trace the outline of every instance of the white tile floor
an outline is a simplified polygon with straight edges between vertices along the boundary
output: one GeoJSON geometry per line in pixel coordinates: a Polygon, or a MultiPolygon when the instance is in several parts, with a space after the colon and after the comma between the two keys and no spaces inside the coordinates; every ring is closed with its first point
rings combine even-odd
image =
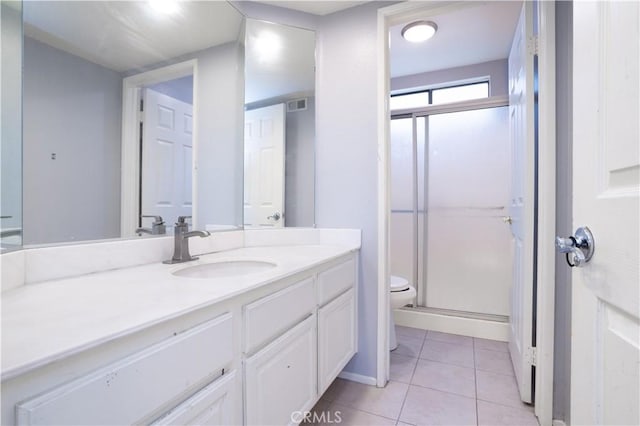
{"type": "Polygon", "coordinates": [[[538,426],[537,421],[533,413],[533,409],[520,401],[506,343],[396,326],[399,347],[391,353],[390,381],[384,390],[337,378],[315,407],[316,414],[324,413],[324,420],[315,424],[364,425],[481,425],[538,426]]]}

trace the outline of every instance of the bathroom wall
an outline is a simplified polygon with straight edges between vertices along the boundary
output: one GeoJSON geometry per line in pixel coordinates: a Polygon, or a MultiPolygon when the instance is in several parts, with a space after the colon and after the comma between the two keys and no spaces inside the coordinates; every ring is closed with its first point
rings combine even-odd
{"type": "Polygon", "coordinates": [[[359,352],[345,369],[350,372],[371,377],[376,377],[376,351],[378,327],[386,326],[377,324],[377,294],[378,278],[377,221],[378,184],[377,177],[378,155],[377,118],[377,9],[389,4],[384,2],[374,2],[322,17],[318,26],[318,57],[316,96],[317,101],[316,196],[316,222],[319,227],[346,227],[362,229],[362,241],[359,292],[359,352]]]}
{"type": "Polygon", "coordinates": [[[391,80],[391,91],[400,91],[404,89],[409,89],[425,87],[451,82],[462,82],[480,77],[490,77],[490,96],[508,96],[508,60],[506,59],[492,61],[460,67],[393,78],[391,80]]]}
{"type": "Polygon", "coordinates": [[[315,171],[314,165],[316,124],[315,119],[316,110],[315,105],[315,97],[307,97],[307,110],[292,112],[287,112],[286,117],[285,204],[285,226],[289,227],[302,226],[310,226],[308,218],[314,218],[314,191],[307,190],[314,187],[315,171]]]}
{"type": "Polygon", "coordinates": [[[161,82],[147,87],[148,88],[179,100],[186,103],[193,105],[193,75],[184,77],[165,82],[161,82]]]}
{"type": "Polygon", "coordinates": [[[118,73],[25,36],[24,43],[24,90],[23,94],[24,144],[24,244],[112,238],[120,236],[120,158],[122,77],[118,73]]]}

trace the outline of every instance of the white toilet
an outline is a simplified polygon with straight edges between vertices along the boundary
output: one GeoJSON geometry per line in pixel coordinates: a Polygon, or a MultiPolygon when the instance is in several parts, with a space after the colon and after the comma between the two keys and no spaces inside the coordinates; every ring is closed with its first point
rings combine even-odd
{"type": "Polygon", "coordinates": [[[395,324],[393,318],[393,310],[407,305],[413,302],[416,295],[416,288],[410,285],[407,279],[396,276],[391,276],[390,283],[390,294],[389,337],[389,350],[391,351],[397,349],[397,342],[395,330],[395,324]]]}

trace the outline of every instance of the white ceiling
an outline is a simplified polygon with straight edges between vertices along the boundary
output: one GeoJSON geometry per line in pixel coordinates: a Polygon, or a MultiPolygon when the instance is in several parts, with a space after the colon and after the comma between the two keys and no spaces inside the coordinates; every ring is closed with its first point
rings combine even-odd
{"type": "Polygon", "coordinates": [[[325,15],[353,7],[362,4],[369,2],[367,1],[315,1],[311,0],[299,1],[273,1],[268,0],[264,1],[257,1],[257,2],[304,12],[316,15],[325,15]]]}
{"type": "Polygon", "coordinates": [[[23,5],[24,10],[25,34],[53,46],[120,72],[139,68],[209,47],[236,40],[238,36],[243,15],[225,1],[180,2],[180,11],[171,15],[162,15],[152,9],[147,1],[42,1],[26,0],[23,5]]]}
{"type": "Polygon", "coordinates": [[[443,14],[426,18],[438,24],[438,31],[432,39],[423,43],[409,43],[401,37],[400,32],[406,23],[391,28],[391,45],[390,60],[391,76],[395,77],[445,69],[507,58],[510,48],[522,3],[518,1],[493,1],[489,2],[466,2],[464,8],[443,14]]]}

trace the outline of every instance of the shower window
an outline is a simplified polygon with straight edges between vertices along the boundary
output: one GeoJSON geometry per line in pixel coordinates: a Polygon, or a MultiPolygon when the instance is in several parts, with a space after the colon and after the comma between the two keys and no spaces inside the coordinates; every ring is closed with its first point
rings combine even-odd
{"type": "Polygon", "coordinates": [[[396,110],[417,109],[426,107],[431,105],[464,101],[489,97],[489,81],[459,85],[435,88],[409,93],[392,95],[390,101],[390,108],[392,111],[396,110]]]}

